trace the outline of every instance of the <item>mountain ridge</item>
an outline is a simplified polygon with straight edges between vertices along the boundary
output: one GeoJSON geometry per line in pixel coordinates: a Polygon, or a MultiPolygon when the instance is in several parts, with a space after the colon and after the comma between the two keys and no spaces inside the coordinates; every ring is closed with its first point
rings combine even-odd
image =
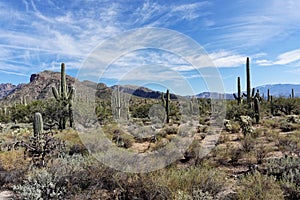
{"type": "MultiPolygon", "coordinates": [[[[53,97],[51,90],[51,87],[59,87],[60,77],[60,73],[46,70],[39,73],[31,75],[29,83],[14,85],[10,83],[4,83],[0,84],[0,99],[3,101],[18,101],[25,96],[29,100],[35,100],[44,99],[49,97],[53,97]]],[[[95,83],[87,80],[81,81],[71,76],[67,75],[67,83],[71,86],[77,85],[76,91],[85,93],[87,89],[92,92],[97,89],[97,95],[101,96],[101,92],[108,94],[117,88],[117,85],[110,86],[110,87],[103,83],[95,83]]],[[[259,86],[254,89],[259,89],[261,95],[266,98],[268,89],[270,90],[270,94],[274,96],[281,96],[288,97],[291,93],[293,87],[294,93],[296,97],[300,97],[300,84],[267,84],[259,86]]],[[[162,92],[153,90],[142,86],[130,85],[119,85],[120,91],[126,93],[136,96],[144,98],[160,98],[162,92]]],[[[225,93],[225,94],[214,92],[202,92],[198,94],[192,95],[198,98],[217,98],[234,99],[234,98],[232,93],[225,93]]],[[[171,94],[171,98],[176,98],[176,94],[171,94]]],[[[192,96],[186,96],[187,97],[193,97],[192,96]]]]}

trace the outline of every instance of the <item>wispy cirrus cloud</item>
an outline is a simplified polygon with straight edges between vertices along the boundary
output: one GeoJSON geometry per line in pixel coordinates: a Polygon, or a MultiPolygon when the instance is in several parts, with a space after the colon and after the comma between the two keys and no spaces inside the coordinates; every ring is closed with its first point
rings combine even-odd
{"type": "Polygon", "coordinates": [[[198,12],[210,3],[209,2],[172,4],[170,11],[170,6],[149,1],[142,4],[138,4],[128,7],[126,2],[87,1],[72,1],[65,3],[54,1],[44,1],[22,0],[18,6],[8,2],[1,2],[0,11],[0,15],[3,21],[7,20],[11,23],[6,23],[0,29],[0,47],[6,49],[6,55],[0,58],[9,62],[14,62],[23,63],[28,66],[31,62],[31,68],[27,70],[35,72],[45,68],[48,64],[49,69],[53,69],[52,64],[54,60],[58,63],[64,61],[75,65],[69,68],[77,68],[95,47],[107,38],[120,33],[125,30],[145,25],[153,25],[166,26],[170,23],[176,23],[180,21],[188,21],[196,19],[205,12],[198,12]],[[16,57],[16,52],[21,55],[27,55],[22,57],[16,57]],[[132,15],[127,14],[133,11],[132,15]]]}
{"type": "MultiPolygon", "coordinates": [[[[287,1],[283,0],[269,0],[263,1],[258,4],[254,4],[250,1],[238,1],[234,6],[238,13],[237,15],[228,15],[228,17],[218,21],[216,25],[210,28],[211,31],[218,31],[219,35],[210,44],[215,47],[224,46],[231,46],[231,48],[240,49],[247,47],[263,46],[274,40],[281,41],[290,36],[300,27],[299,23],[300,17],[299,8],[300,10],[300,2],[296,0],[291,0],[287,1]]],[[[218,13],[214,14],[218,16],[218,13]]]]}
{"type": "MultiPolygon", "coordinates": [[[[133,14],[137,19],[133,22],[137,25],[150,26],[160,26],[167,27],[180,21],[189,21],[193,20],[198,19],[209,14],[210,13],[204,10],[212,4],[208,1],[196,2],[191,3],[175,4],[176,3],[159,4],[149,0],[144,2],[142,6],[138,7],[133,14]]],[[[201,19],[204,21],[207,19],[201,19]]]]}
{"type": "Polygon", "coordinates": [[[259,65],[263,66],[280,65],[286,65],[293,64],[300,61],[300,49],[294,49],[296,50],[289,51],[281,54],[277,56],[278,57],[274,60],[270,60],[264,59],[258,60],[255,62],[259,65]]]}

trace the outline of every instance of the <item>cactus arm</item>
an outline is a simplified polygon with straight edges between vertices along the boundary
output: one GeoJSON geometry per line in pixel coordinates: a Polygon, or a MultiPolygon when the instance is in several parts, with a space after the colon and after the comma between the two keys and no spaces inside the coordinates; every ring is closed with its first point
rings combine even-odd
{"type": "Polygon", "coordinates": [[[56,88],[54,87],[52,87],[52,92],[56,100],[59,100],[60,98],[60,96],[56,88]]]}
{"type": "Polygon", "coordinates": [[[255,88],[252,88],[252,92],[251,97],[254,98],[255,94],[255,88]]]}
{"type": "Polygon", "coordinates": [[[75,88],[74,87],[70,87],[72,88],[68,91],[67,99],[68,97],[68,101],[69,101],[73,100],[75,92],[75,88]]]}
{"type": "Polygon", "coordinates": [[[233,94],[234,97],[237,101],[238,99],[238,98],[234,92],[233,94]]]}

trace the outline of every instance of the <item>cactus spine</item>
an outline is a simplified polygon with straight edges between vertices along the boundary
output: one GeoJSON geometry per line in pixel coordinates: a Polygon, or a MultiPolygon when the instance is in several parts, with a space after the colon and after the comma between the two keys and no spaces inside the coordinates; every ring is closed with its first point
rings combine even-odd
{"type": "Polygon", "coordinates": [[[73,111],[72,108],[73,100],[75,89],[72,87],[67,90],[66,77],[65,69],[65,65],[63,62],[61,65],[61,75],[60,88],[59,92],[55,87],[52,87],[52,91],[55,98],[59,103],[61,107],[62,111],[62,114],[61,114],[59,123],[60,129],[65,129],[66,127],[67,116],[68,114],[70,125],[70,127],[74,127],[73,111]]]}
{"type": "Polygon", "coordinates": [[[162,94],[162,101],[165,108],[166,116],[166,123],[169,123],[169,109],[170,111],[169,107],[170,101],[170,97],[169,90],[167,90],[166,95],[166,99],[165,99],[163,91],[162,94]]]}
{"type": "Polygon", "coordinates": [[[242,96],[241,94],[241,90],[240,77],[238,77],[237,80],[237,86],[238,92],[236,97],[236,94],[233,94],[234,97],[237,101],[239,105],[242,101],[243,94],[242,96]]]}
{"type": "Polygon", "coordinates": [[[260,117],[260,104],[259,99],[260,98],[256,97],[254,99],[254,111],[255,115],[256,123],[259,123],[260,117]]]}

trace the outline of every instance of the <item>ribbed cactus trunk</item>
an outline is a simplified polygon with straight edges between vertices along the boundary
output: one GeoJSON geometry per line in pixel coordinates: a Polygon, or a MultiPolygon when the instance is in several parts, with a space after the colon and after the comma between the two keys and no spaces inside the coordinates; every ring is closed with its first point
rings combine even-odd
{"type": "Polygon", "coordinates": [[[165,96],[163,92],[162,93],[162,99],[163,105],[165,109],[166,115],[166,123],[169,123],[169,109],[170,111],[169,107],[170,101],[170,97],[169,90],[167,90],[166,95],[166,100],[164,96],[165,96]]]}
{"type": "Polygon", "coordinates": [[[34,132],[34,137],[37,139],[39,139],[41,134],[42,134],[43,130],[43,121],[41,113],[35,113],[34,116],[33,128],[34,132]]]}
{"type": "Polygon", "coordinates": [[[165,107],[166,111],[167,119],[166,118],[167,121],[165,122],[169,123],[169,111],[170,97],[169,91],[168,89],[166,93],[167,97],[165,98],[167,98],[166,103],[166,109],[165,107]]]}
{"type": "Polygon", "coordinates": [[[240,77],[238,77],[237,80],[237,91],[238,89],[237,97],[234,93],[233,95],[236,100],[237,100],[238,104],[241,104],[242,98],[241,90],[240,77]]]}
{"type": "Polygon", "coordinates": [[[250,76],[250,66],[249,57],[247,57],[246,62],[246,73],[247,89],[247,102],[250,106],[251,102],[251,87],[250,83],[251,85],[250,76]]]}
{"type": "Polygon", "coordinates": [[[259,99],[260,98],[256,97],[254,99],[254,110],[256,123],[259,123],[260,119],[260,104],[259,99]]]}
{"type": "Polygon", "coordinates": [[[274,115],[274,106],[273,101],[273,97],[271,94],[270,99],[270,109],[271,115],[274,115]]]}

